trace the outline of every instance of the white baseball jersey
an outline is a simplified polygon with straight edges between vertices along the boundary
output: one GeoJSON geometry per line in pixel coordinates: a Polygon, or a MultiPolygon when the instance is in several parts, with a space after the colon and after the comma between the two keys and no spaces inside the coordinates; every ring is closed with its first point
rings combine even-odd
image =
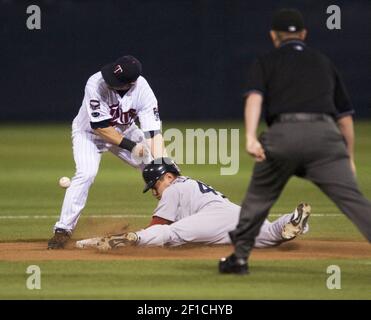
{"type": "Polygon", "coordinates": [[[161,129],[161,123],[158,110],[158,105],[157,100],[153,92],[145,78],[140,76],[133,87],[122,97],[115,91],[108,88],[102,76],[101,72],[97,72],[89,78],[86,85],[84,98],[78,114],[73,121],[73,131],[86,131],[93,132],[89,122],[99,122],[105,120],[110,120],[110,125],[124,129],[128,128],[138,117],[142,131],[155,131],[161,129]]]}
{"type": "Polygon", "coordinates": [[[152,160],[152,154],[147,154],[143,160],[133,157],[129,151],[109,143],[94,133],[89,122],[99,122],[107,120],[119,132],[129,139],[137,143],[142,143],[145,139],[144,131],[156,131],[161,129],[161,124],[156,97],[144,77],[139,77],[136,82],[122,97],[116,91],[108,89],[100,71],[89,78],[86,85],[84,98],[78,114],[73,121],[72,130],[73,152],[76,168],[76,173],[72,179],[70,187],[66,190],[60,217],[54,228],[60,228],[72,232],[86,203],[89,189],[98,171],[101,158],[103,152],[109,151],[133,167],[143,169],[144,164],[152,160]],[[141,129],[134,123],[138,117],[141,129]]]}

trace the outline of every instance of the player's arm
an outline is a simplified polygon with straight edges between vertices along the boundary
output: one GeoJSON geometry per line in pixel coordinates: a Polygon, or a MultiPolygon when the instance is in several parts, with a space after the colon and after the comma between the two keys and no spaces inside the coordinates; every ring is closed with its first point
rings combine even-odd
{"type": "Polygon", "coordinates": [[[150,220],[150,224],[147,227],[147,228],[154,225],[169,225],[173,223],[172,221],[156,216],[153,216],[151,222],[150,220]]]}
{"type": "Polygon", "coordinates": [[[96,127],[94,130],[95,133],[101,137],[101,138],[110,143],[118,146],[121,142],[123,138],[124,137],[111,126],[106,126],[108,127],[96,127]]]}
{"type": "Polygon", "coordinates": [[[356,173],[356,168],[354,158],[354,133],[353,118],[354,110],[348,93],[345,84],[336,68],[334,67],[335,86],[334,95],[334,103],[337,110],[337,124],[341,133],[345,140],[351,164],[351,168],[354,174],[356,173]]]}
{"type": "Polygon", "coordinates": [[[266,76],[262,64],[259,59],[256,59],[250,67],[247,78],[245,108],[245,115],[244,113],[245,121],[246,149],[247,153],[254,157],[257,162],[265,160],[265,153],[263,148],[257,137],[257,131],[262,109],[263,99],[266,88],[266,76]]]}
{"type": "Polygon", "coordinates": [[[344,137],[347,147],[348,153],[350,158],[352,171],[356,174],[356,168],[354,160],[354,132],[353,117],[349,115],[339,118],[337,121],[338,126],[341,133],[344,137]]]}
{"type": "Polygon", "coordinates": [[[147,144],[150,148],[153,158],[163,157],[167,156],[165,147],[163,137],[161,133],[161,122],[158,107],[158,103],[156,98],[152,90],[147,82],[143,77],[140,80],[141,90],[140,88],[139,101],[138,116],[141,128],[144,132],[147,144]]]}
{"type": "Polygon", "coordinates": [[[164,142],[163,137],[160,130],[154,130],[152,131],[148,131],[144,132],[146,139],[147,145],[151,147],[150,148],[153,158],[166,157],[167,157],[167,154],[164,142]]]}
{"type": "Polygon", "coordinates": [[[264,150],[261,144],[257,138],[257,131],[261,113],[262,111],[262,107],[263,97],[261,93],[251,92],[247,98],[245,104],[245,123],[246,145],[246,149],[247,153],[254,157],[256,161],[260,162],[266,159],[264,150]]]}
{"type": "Polygon", "coordinates": [[[137,153],[139,156],[143,156],[143,146],[131,140],[126,138],[118,132],[113,127],[109,125],[109,120],[105,120],[100,122],[91,122],[91,126],[95,133],[101,137],[101,138],[110,143],[118,146],[131,152],[137,153]]]}
{"type": "Polygon", "coordinates": [[[149,226],[157,224],[171,224],[178,220],[178,216],[180,196],[179,192],[180,191],[173,187],[168,187],[163,193],[161,199],[158,204],[153,213],[151,222],[149,226]]]}

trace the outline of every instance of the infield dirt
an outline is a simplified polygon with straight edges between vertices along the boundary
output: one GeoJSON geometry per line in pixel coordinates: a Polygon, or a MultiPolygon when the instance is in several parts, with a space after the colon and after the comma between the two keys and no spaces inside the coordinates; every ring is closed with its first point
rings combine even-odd
{"type": "MultiPolygon", "coordinates": [[[[231,253],[232,247],[227,245],[211,246],[194,245],[175,248],[143,247],[129,247],[121,248],[111,252],[103,253],[93,249],[80,249],[74,248],[74,243],[72,240],[64,250],[46,250],[47,242],[8,242],[0,243],[0,261],[32,261],[59,260],[103,260],[107,261],[112,260],[139,259],[217,259],[231,253]]],[[[345,241],[303,240],[299,240],[292,242],[288,242],[276,247],[264,249],[255,249],[252,254],[251,259],[256,260],[292,260],[340,258],[341,259],[363,259],[371,258],[371,246],[367,242],[355,241],[345,241]]]]}

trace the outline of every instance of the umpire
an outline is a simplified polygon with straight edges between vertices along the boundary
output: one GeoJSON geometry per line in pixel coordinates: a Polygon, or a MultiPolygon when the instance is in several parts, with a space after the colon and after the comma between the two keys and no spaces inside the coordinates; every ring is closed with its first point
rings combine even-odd
{"type": "Polygon", "coordinates": [[[275,13],[270,34],[275,49],[257,59],[253,64],[249,73],[245,106],[246,150],[256,161],[249,187],[243,201],[238,225],[230,234],[235,250],[233,254],[219,261],[219,271],[223,273],[243,274],[248,272],[247,260],[263,222],[290,177],[294,175],[310,180],[320,188],[358,228],[363,235],[371,242],[371,203],[360,193],[355,178],[355,170],[353,150],[354,140],[352,113],[354,113],[349,97],[339,73],[329,59],[318,51],[307,46],[304,42],[307,32],[300,12],[293,9],[283,9],[275,13]],[[265,110],[265,116],[269,129],[257,139],[256,132],[263,105],[265,110]]]}

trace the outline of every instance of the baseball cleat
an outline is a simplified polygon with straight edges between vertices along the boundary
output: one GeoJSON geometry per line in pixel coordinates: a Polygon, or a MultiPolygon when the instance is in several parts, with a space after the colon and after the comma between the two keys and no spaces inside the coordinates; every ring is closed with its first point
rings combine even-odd
{"type": "Polygon", "coordinates": [[[120,247],[124,247],[130,245],[135,245],[139,239],[136,233],[132,232],[127,233],[119,234],[118,234],[105,237],[104,238],[100,238],[97,244],[97,247],[99,251],[107,251],[120,247]]]}
{"type": "Polygon", "coordinates": [[[219,272],[225,274],[235,274],[242,275],[247,274],[249,273],[248,266],[246,259],[240,258],[238,258],[233,254],[226,258],[221,258],[219,262],[219,272]]]}
{"type": "Polygon", "coordinates": [[[70,233],[66,230],[60,228],[56,228],[54,232],[54,236],[48,241],[48,249],[63,249],[65,245],[68,241],[70,238],[70,233]]]}
{"type": "Polygon", "coordinates": [[[305,203],[300,203],[297,207],[293,213],[292,217],[289,223],[286,224],[283,228],[282,235],[283,239],[288,240],[290,240],[294,238],[298,235],[303,233],[307,227],[307,221],[310,215],[311,211],[311,207],[309,204],[305,203]]]}

